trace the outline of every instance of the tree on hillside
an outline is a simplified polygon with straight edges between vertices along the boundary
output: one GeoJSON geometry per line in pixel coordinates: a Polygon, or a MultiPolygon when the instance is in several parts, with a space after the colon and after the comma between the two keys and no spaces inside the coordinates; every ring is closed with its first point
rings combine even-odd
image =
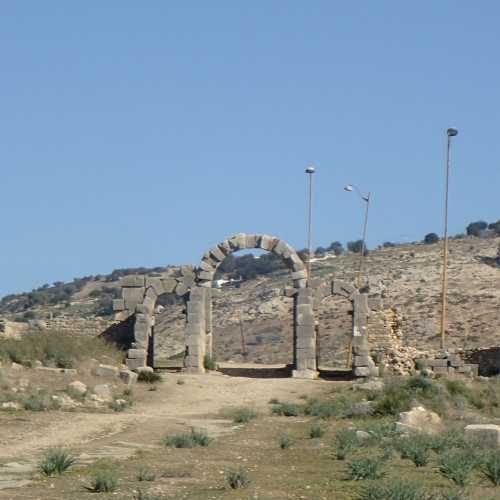
{"type": "Polygon", "coordinates": [[[499,221],[489,224],[488,228],[493,231],[498,235],[500,235],[500,220],[497,220],[499,221]]]}
{"type": "Polygon", "coordinates": [[[324,247],[320,246],[318,247],[317,247],[315,251],[315,255],[319,256],[323,256],[325,255],[327,251],[324,247]]]}
{"type": "MultiPolygon", "coordinates": [[[[361,253],[361,252],[363,248],[363,241],[361,240],[354,240],[356,241],[351,241],[347,243],[347,248],[350,252],[357,253],[361,253]]],[[[365,245],[364,254],[366,255],[368,254],[368,250],[365,245]]]]}
{"type": "Polygon", "coordinates": [[[481,232],[488,228],[488,224],[484,221],[475,221],[477,222],[470,223],[467,227],[466,229],[467,235],[479,237],[481,234],[481,232]]]}
{"type": "Polygon", "coordinates": [[[327,247],[327,251],[335,253],[333,254],[337,256],[338,256],[344,253],[344,248],[341,242],[337,241],[334,241],[327,247]]]}
{"type": "Polygon", "coordinates": [[[425,235],[424,239],[424,243],[427,244],[433,244],[438,242],[439,240],[439,236],[435,233],[429,233],[425,235]]]}

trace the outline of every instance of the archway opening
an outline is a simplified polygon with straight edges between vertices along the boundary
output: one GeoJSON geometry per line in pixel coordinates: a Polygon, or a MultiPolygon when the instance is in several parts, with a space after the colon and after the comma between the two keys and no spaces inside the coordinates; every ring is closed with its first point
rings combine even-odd
{"type": "Polygon", "coordinates": [[[283,288],[291,283],[290,273],[281,258],[269,252],[257,249],[237,251],[227,256],[218,268],[213,280],[212,307],[212,348],[213,356],[223,373],[237,376],[272,377],[289,376],[293,365],[294,336],[293,315],[293,298],[284,297],[283,288]]]}

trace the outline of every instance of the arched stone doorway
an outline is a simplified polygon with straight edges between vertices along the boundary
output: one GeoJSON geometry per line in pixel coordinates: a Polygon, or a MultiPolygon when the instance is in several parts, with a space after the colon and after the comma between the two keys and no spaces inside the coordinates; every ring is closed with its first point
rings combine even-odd
{"type": "Polygon", "coordinates": [[[135,276],[127,276],[122,281],[122,298],[115,301],[114,306],[118,319],[124,319],[135,313],[134,341],[127,354],[127,364],[132,370],[147,365],[149,345],[155,318],[154,314],[157,298],[164,293],[175,293],[184,299],[186,304],[186,324],[185,335],[186,353],[184,364],[186,370],[203,374],[205,356],[212,356],[212,301],[213,279],[218,268],[227,256],[234,252],[246,249],[259,249],[271,252],[280,257],[290,272],[293,285],[284,292],[294,299],[293,316],[293,342],[294,364],[293,377],[312,378],[317,377],[316,354],[316,339],[313,309],[313,290],[308,288],[307,275],[304,263],[293,248],[284,241],[270,235],[249,234],[239,233],[208,250],[203,256],[198,267],[194,269],[187,267],[182,268],[180,278],[170,278],[135,276]]]}

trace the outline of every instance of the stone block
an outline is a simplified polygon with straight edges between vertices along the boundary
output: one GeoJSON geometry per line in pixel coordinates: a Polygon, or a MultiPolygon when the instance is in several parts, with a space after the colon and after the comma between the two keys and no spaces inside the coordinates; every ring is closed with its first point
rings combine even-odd
{"type": "Polygon", "coordinates": [[[96,375],[102,377],[117,378],[119,373],[119,369],[115,366],[109,365],[100,364],[96,369],[95,371],[96,375]]]}
{"type": "Polygon", "coordinates": [[[277,244],[277,239],[274,238],[268,235],[262,235],[260,241],[260,248],[267,251],[273,251],[274,246],[277,244]]]}
{"type": "Polygon", "coordinates": [[[436,375],[437,374],[443,375],[448,373],[448,367],[446,366],[436,366],[434,368],[433,366],[433,371],[436,375]]]}
{"type": "Polygon", "coordinates": [[[216,269],[216,267],[212,265],[212,263],[207,260],[203,259],[200,263],[200,270],[203,271],[215,273],[216,269]]]}
{"type": "Polygon", "coordinates": [[[482,447],[496,448],[500,447],[500,426],[492,424],[473,424],[465,427],[465,435],[466,439],[482,447]]]}
{"type": "Polygon", "coordinates": [[[464,367],[464,373],[468,374],[474,377],[477,377],[478,375],[479,364],[464,364],[463,369],[464,367]]]}
{"type": "Polygon", "coordinates": [[[141,359],[146,359],[147,353],[145,349],[129,349],[127,352],[127,357],[129,358],[136,359],[143,358],[141,359]]]}
{"type": "Polygon", "coordinates": [[[177,281],[175,279],[171,278],[164,278],[166,279],[162,279],[163,287],[165,291],[165,293],[172,293],[177,285],[177,281]]]}
{"type": "Polygon", "coordinates": [[[366,367],[355,367],[354,370],[354,376],[357,377],[369,377],[370,375],[370,368],[366,367]]]}
{"type": "Polygon", "coordinates": [[[238,233],[229,239],[229,243],[230,245],[235,251],[246,248],[246,235],[243,233],[238,233]]]}
{"type": "Polygon", "coordinates": [[[306,312],[300,312],[297,314],[296,321],[297,325],[302,326],[313,326],[314,328],[315,323],[315,319],[313,313],[312,315],[312,311],[308,311],[306,312]]]}
{"type": "Polygon", "coordinates": [[[363,355],[365,356],[359,355],[355,355],[353,359],[353,362],[355,367],[368,366],[368,367],[372,365],[373,361],[369,355],[363,355]]]}
{"type": "Polygon", "coordinates": [[[125,288],[126,287],[137,288],[146,286],[145,285],[145,277],[142,275],[129,275],[122,277],[120,280],[120,285],[125,288]]]}
{"type": "Polygon", "coordinates": [[[446,359],[430,359],[428,360],[427,361],[429,366],[433,368],[440,367],[447,367],[448,365],[448,360],[446,359]]]}
{"type": "Polygon", "coordinates": [[[125,310],[125,303],[124,299],[114,299],[113,302],[113,311],[117,312],[125,310]]]}
{"type": "Polygon", "coordinates": [[[298,289],[302,289],[307,287],[307,280],[305,279],[296,279],[298,280],[293,280],[293,286],[298,289]]]}
{"type": "Polygon", "coordinates": [[[165,293],[165,290],[163,285],[163,281],[161,278],[157,277],[147,277],[146,280],[146,287],[151,287],[154,291],[157,296],[159,296],[165,293]]]}
{"type": "Polygon", "coordinates": [[[301,271],[292,272],[291,275],[292,279],[295,280],[306,279],[307,277],[307,272],[304,270],[299,270],[301,271]]]}
{"type": "Polygon", "coordinates": [[[136,370],[144,366],[146,366],[146,363],[144,359],[136,359],[128,358],[127,357],[126,362],[127,367],[131,370],[136,370]]]}
{"type": "Polygon", "coordinates": [[[195,276],[195,272],[192,266],[188,265],[186,266],[181,266],[181,275],[184,277],[190,277],[194,278],[195,276]]]}
{"type": "Polygon", "coordinates": [[[258,236],[254,234],[246,234],[245,237],[245,248],[249,249],[258,248],[258,236]]]}
{"type": "Polygon", "coordinates": [[[200,271],[198,274],[198,278],[202,280],[206,280],[210,281],[213,280],[215,274],[214,272],[204,271],[200,271]]]}
{"type": "Polygon", "coordinates": [[[210,252],[210,255],[214,257],[218,262],[222,262],[225,260],[226,256],[218,246],[214,246],[216,247],[211,248],[209,252],[210,252]]]}
{"type": "Polygon", "coordinates": [[[175,289],[175,292],[177,296],[181,297],[187,294],[189,290],[188,289],[183,283],[178,283],[175,289]]]}
{"type": "Polygon", "coordinates": [[[300,337],[302,336],[297,336],[297,348],[300,349],[306,349],[310,352],[313,352],[315,348],[316,339],[314,337],[310,336],[300,337]]]}
{"type": "Polygon", "coordinates": [[[121,370],[119,374],[120,378],[124,383],[128,385],[132,385],[136,383],[138,378],[138,374],[130,370],[121,370]]]}
{"type": "Polygon", "coordinates": [[[233,252],[233,250],[228,240],[226,240],[224,241],[218,245],[222,251],[226,256],[233,252]]]}
{"type": "Polygon", "coordinates": [[[144,288],[123,288],[122,292],[124,301],[125,308],[131,311],[135,310],[135,306],[139,303],[142,303],[144,298],[144,288]]]}
{"type": "Polygon", "coordinates": [[[292,377],[294,378],[315,380],[319,378],[319,372],[316,370],[310,369],[306,369],[298,370],[298,369],[292,371],[292,377]]]}
{"type": "Polygon", "coordinates": [[[290,287],[285,287],[283,290],[283,295],[287,297],[291,297],[295,296],[298,292],[297,289],[290,287]]]}
{"type": "Polygon", "coordinates": [[[275,254],[282,256],[287,252],[287,244],[282,240],[278,240],[273,250],[275,254]]]}

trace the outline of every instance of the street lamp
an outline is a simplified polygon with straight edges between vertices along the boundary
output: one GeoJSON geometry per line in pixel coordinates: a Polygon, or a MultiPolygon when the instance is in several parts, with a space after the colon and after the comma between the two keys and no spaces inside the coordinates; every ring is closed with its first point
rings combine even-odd
{"type": "Polygon", "coordinates": [[[309,283],[311,275],[311,268],[312,246],[312,196],[313,192],[312,190],[313,180],[313,175],[315,172],[314,166],[308,166],[305,171],[309,178],[309,187],[308,210],[307,235],[307,246],[308,250],[307,269],[307,278],[309,283]]]}
{"type": "Polygon", "coordinates": [[[447,279],[448,257],[448,209],[449,187],[449,175],[451,159],[451,138],[458,134],[458,130],[454,128],[449,128],[447,131],[447,148],[445,174],[445,202],[444,213],[443,258],[442,289],[442,303],[441,326],[441,349],[445,349],[446,322],[447,302],[447,279]]]}
{"type": "Polygon", "coordinates": [[[362,245],[359,263],[357,278],[357,285],[359,289],[361,286],[361,281],[363,262],[365,252],[366,242],[366,235],[368,219],[371,193],[369,191],[366,196],[362,193],[358,187],[354,185],[349,184],[344,187],[344,191],[351,192],[355,191],[366,204],[365,209],[363,228],[362,239],[362,245]]]}

